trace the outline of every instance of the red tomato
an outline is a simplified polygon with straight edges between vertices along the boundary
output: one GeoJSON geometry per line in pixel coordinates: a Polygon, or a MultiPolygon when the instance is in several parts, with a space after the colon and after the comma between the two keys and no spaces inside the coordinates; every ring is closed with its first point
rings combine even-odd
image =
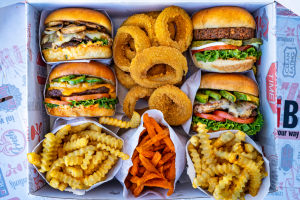
{"type": "Polygon", "coordinates": [[[247,46],[242,46],[238,47],[239,52],[240,51],[244,51],[252,47],[252,45],[245,45],[247,46]]]}
{"type": "Polygon", "coordinates": [[[226,122],[226,119],[222,117],[217,116],[212,114],[195,113],[194,115],[198,116],[199,117],[211,120],[217,121],[226,122]]]}
{"type": "Polygon", "coordinates": [[[87,95],[77,96],[65,97],[61,97],[62,102],[63,101],[74,100],[79,101],[84,100],[99,99],[103,98],[104,97],[108,98],[110,97],[109,94],[105,93],[103,94],[99,94],[87,95]]]}
{"type": "Polygon", "coordinates": [[[238,47],[233,45],[221,45],[217,46],[213,46],[201,49],[196,50],[192,50],[192,54],[203,51],[214,50],[229,49],[238,49],[238,47]]]}
{"type": "Polygon", "coordinates": [[[48,103],[60,105],[70,105],[73,104],[67,101],[62,101],[49,98],[45,98],[45,102],[48,103]]]}
{"type": "Polygon", "coordinates": [[[236,118],[228,114],[227,112],[223,111],[217,111],[219,110],[213,112],[213,114],[217,116],[222,117],[235,122],[245,124],[253,123],[255,121],[255,117],[251,117],[247,119],[236,118]]]}

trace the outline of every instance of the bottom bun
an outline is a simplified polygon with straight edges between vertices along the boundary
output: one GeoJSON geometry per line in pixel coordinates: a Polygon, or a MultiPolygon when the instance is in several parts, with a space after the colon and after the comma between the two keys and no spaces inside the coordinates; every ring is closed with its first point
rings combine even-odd
{"type": "Polygon", "coordinates": [[[107,46],[90,45],[86,46],[82,45],[80,45],[76,47],[70,47],[60,48],[54,51],[52,50],[54,49],[47,49],[42,51],[46,62],[50,62],[63,61],[69,60],[86,59],[107,58],[111,58],[112,56],[112,51],[111,46],[105,45],[107,46]]]}
{"type": "MultiPolygon", "coordinates": [[[[226,128],[220,128],[219,130],[215,131],[214,131],[210,129],[208,132],[209,133],[216,132],[220,131],[227,130],[226,128]]],[[[192,126],[194,125],[191,126],[193,131],[197,132],[197,130],[198,126],[196,125],[192,126]]]]}
{"type": "Polygon", "coordinates": [[[85,107],[81,105],[80,107],[75,107],[71,108],[70,106],[62,106],[51,108],[50,108],[46,106],[46,109],[50,115],[62,117],[89,117],[108,116],[113,116],[115,112],[115,109],[113,109],[99,108],[97,104],[95,105],[93,105],[85,107]]]}
{"type": "Polygon", "coordinates": [[[255,57],[248,57],[244,60],[237,60],[239,59],[232,60],[228,60],[218,59],[212,62],[209,62],[197,61],[194,53],[193,58],[194,64],[199,68],[210,71],[217,72],[241,72],[246,71],[251,69],[256,59],[255,57]]]}

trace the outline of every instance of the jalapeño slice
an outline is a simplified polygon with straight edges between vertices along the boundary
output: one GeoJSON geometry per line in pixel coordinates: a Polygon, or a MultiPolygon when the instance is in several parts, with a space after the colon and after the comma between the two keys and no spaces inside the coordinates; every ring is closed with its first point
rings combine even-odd
{"type": "Polygon", "coordinates": [[[85,82],[90,83],[101,83],[104,81],[102,79],[96,78],[87,78],[86,77],[85,82]]]}
{"type": "Polygon", "coordinates": [[[74,75],[69,75],[65,76],[58,78],[58,82],[65,82],[71,80],[72,78],[76,78],[75,77],[74,75]]]}
{"type": "Polygon", "coordinates": [[[85,81],[85,76],[81,76],[76,78],[75,78],[68,81],[68,83],[72,85],[76,85],[77,84],[85,81]]]}

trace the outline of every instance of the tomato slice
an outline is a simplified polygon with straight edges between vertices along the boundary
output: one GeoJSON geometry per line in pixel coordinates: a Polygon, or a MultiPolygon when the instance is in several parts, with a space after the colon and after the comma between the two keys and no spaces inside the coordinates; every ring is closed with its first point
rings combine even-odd
{"type": "Polygon", "coordinates": [[[45,101],[47,103],[55,104],[60,105],[70,105],[73,104],[67,101],[63,101],[57,100],[50,98],[45,98],[44,102],[45,101]]]}
{"type": "Polygon", "coordinates": [[[101,94],[95,94],[89,95],[75,96],[65,97],[61,97],[62,102],[63,101],[74,100],[79,101],[84,100],[99,99],[103,98],[104,97],[108,98],[110,97],[109,94],[105,93],[101,94]]]}
{"type": "Polygon", "coordinates": [[[255,117],[251,117],[247,119],[243,119],[234,117],[227,113],[228,112],[222,111],[216,110],[218,111],[214,111],[213,114],[217,116],[222,117],[235,122],[245,124],[253,123],[255,121],[255,117]]]}
{"type": "Polygon", "coordinates": [[[238,49],[238,47],[233,45],[221,45],[217,46],[213,46],[201,49],[196,50],[192,50],[192,54],[203,51],[214,50],[230,49],[238,49]]]}
{"type": "Polygon", "coordinates": [[[217,121],[226,122],[226,119],[222,117],[211,114],[210,114],[197,113],[193,114],[199,117],[211,120],[217,121]]]}
{"type": "Polygon", "coordinates": [[[252,45],[245,45],[247,46],[242,46],[238,47],[239,52],[240,51],[244,51],[252,47],[252,45]]]}

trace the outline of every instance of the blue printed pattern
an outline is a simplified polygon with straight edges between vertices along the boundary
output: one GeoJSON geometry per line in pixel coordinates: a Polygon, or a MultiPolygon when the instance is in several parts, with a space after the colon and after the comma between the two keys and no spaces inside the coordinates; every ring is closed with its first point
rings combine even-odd
{"type": "Polygon", "coordinates": [[[22,95],[19,90],[18,88],[13,85],[7,84],[5,84],[0,87],[0,99],[3,98],[10,96],[14,97],[13,98],[9,100],[5,101],[1,103],[0,104],[0,111],[4,111],[9,112],[14,110],[18,108],[17,107],[21,105],[22,99],[22,95]]]}
{"type": "Polygon", "coordinates": [[[1,169],[0,170],[0,198],[5,196],[9,195],[5,182],[1,169]]]}

